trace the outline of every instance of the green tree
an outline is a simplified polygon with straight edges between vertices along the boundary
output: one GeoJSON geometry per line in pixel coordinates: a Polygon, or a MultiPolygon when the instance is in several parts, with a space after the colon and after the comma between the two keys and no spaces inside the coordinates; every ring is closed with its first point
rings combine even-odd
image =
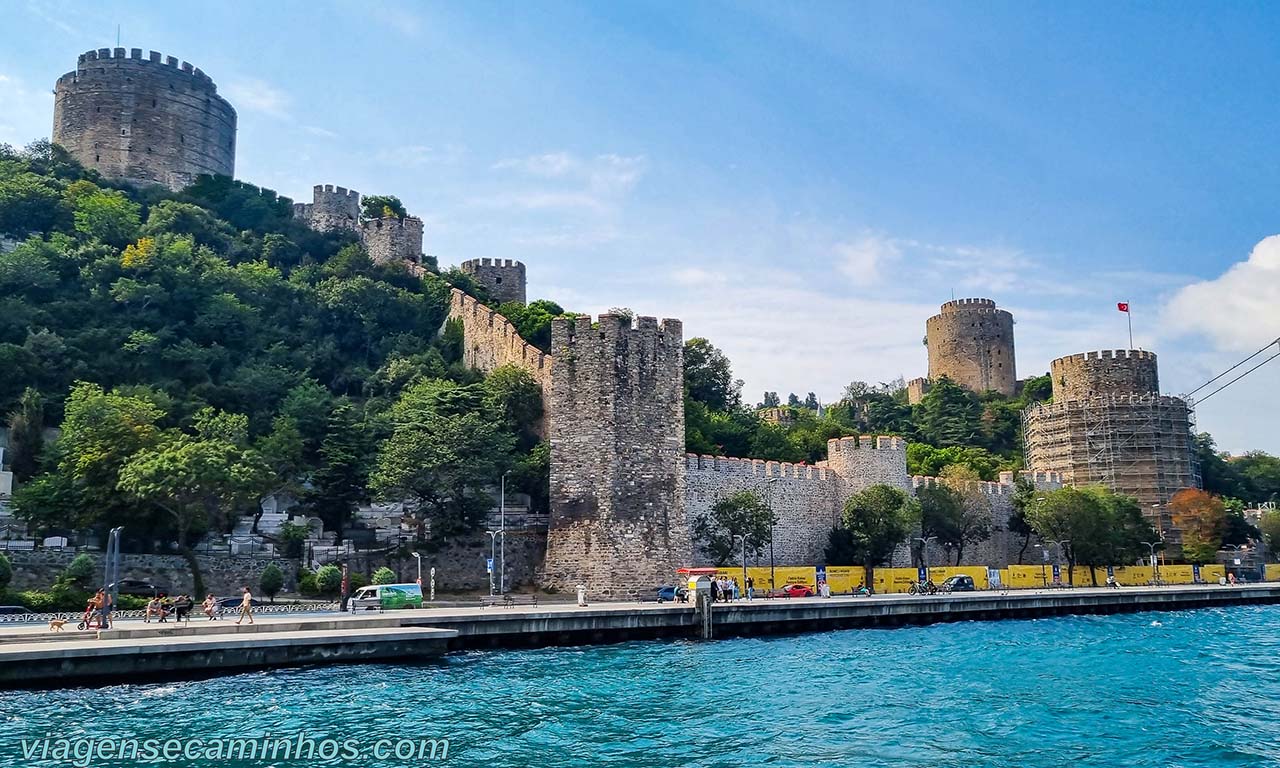
{"type": "Polygon", "coordinates": [[[1271,556],[1280,556],[1280,510],[1271,510],[1262,514],[1259,526],[1271,556]]]}
{"type": "Polygon", "coordinates": [[[0,553],[0,595],[4,594],[12,580],[13,573],[11,564],[6,554],[0,553]]]}
{"type": "Polygon", "coordinates": [[[846,502],[840,527],[833,531],[827,553],[827,562],[834,564],[857,563],[865,567],[865,584],[872,584],[872,569],[887,562],[898,545],[906,540],[920,520],[920,504],[898,488],[886,485],[873,485],[850,497],[846,502]]]}
{"type": "Polygon", "coordinates": [[[976,395],[952,381],[945,375],[932,382],[931,387],[916,407],[915,424],[922,441],[941,447],[976,445],[982,434],[982,408],[976,395]]]}
{"type": "Polygon", "coordinates": [[[695,518],[692,532],[701,549],[718,566],[725,566],[737,557],[757,555],[769,541],[777,518],[755,491],[745,490],[736,492],[715,502],[708,513],[695,518]]]}
{"type": "Polygon", "coordinates": [[[499,417],[505,430],[520,437],[520,447],[527,451],[537,440],[537,434],[543,413],[542,393],[541,388],[531,375],[525,370],[512,365],[497,367],[485,378],[482,385],[485,391],[485,409],[499,417]]]}
{"type": "Polygon", "coordinates": [[[139,206],[128,199],[123,193],[112,190],[104,190],[81,198],[76,204],[74,213],[75,229],[86,237],[120,249],[137,238],[140,230],[139,206]]]}
{"type": "Polygon", "coordinates": [[[273,604],[276,595],[280,592],[283,587],[284,581],[284,575],[280,568],[274,563],[269,563],[263,570],[260,575],[259,586],[262,593],[267,595],[273,604]]]}
{"type": "Polygon", "coordinates": [[[75,587],[82,590],[91,589],[95,584],[98,574],[97,566],[92,557],[87,554],[82,553],[73,558],[61,575],[58,577],[58,581],[75,587]]]}
{"type": "Polygon", "coordinates": [[[120,472],[119,487],[139,500],[155,505],[173,520],[179,549],[188,547],[190,533],[212,527],[224,527],[231,512],[237,504],[246,502],[254,491],[262,488],[269,471],[261,456],[247,446],[247,418],[242,415],[222,413],[205,408],[196,416],[195,435],[168,429],[154,446],[142,449],[128,458],[120,472]]]}
{"type": "Polygon", "coordinates": [[[392,409],[392,437],[382,444],[370,482],[379,498],[403,501],[429,523],[433,537],[445,538],[474,530],[493,503],[487,490],[510,464],[515,438],[499,426],[493,415],[482,409],[485,394],[477,388],[458,386],[449,382],[424,381],[406,391],[392,409]]]}
{"type": "Polygon", "coordinates": [[[1021,541],[1016,560],[1017,564],[1023,564],[1026,551],[1029,545],[1030,539],[1034,532],[1027,518],[1028,511],[1036,502],[1038,492],[1033,483],[1022,477],[1018,477],[1015,481],[1015,486],[1011,501],[1012,511],[1008,524],[1009,532],[1019,537],[1021,541]]]}
{"type": "Polygon", "coordinates": [[[777,392],[767,391],[763,394],[763,399],[759,407],[762,409],[767,408],[777,407],[781,405],[781,402],[777,392]]]}
{"type": "Polygon", "coordinates": [[[703,403],[713,410],[723,411],[739,407],[741,399],[741,382],[733,379],[730,363],[726,355],[705,338],[695,337],[684,343],[684,371],[685,393],[691,399],[703,403]]]}
{"type": "Polygon", "coordinates": [[[921,527],[924,537],[936,537],[938,545],[946,552],[954,555],[956,565],[960,564],[966,544],[980,542],[989,538],[992,530],[990,520],[990,502],[982,493],[969,493],[958,489],[947,483],[940,483],[918,489],[917,496],[921,509],[921,527]]]}
{"type": "Polygon", "coordinates": [[[358,417],[355,409],[349,402],[340,401],[330,413],[325,436],[319,450],[320,465],[312,475],[310,489],[304,496],[303,501],[310,510],[323,521],[327,529],[337,532],[339,540],[356,507],[368,497],[368,476],[371,458],[371,449],[367,427],[358,417]]]}
{"type": "Polygon", "coordinates": [[[7,455],[12,472],[17,480],[27,480],[36,474],[39,458],[44,446],[43,436],[44,424],[44,400],[38,391],[29,387],[23,393],[17,409],[10,413],[8,421],[9,435],[9,448],[7,455]]]}
{"type": "Polygon", "coordinates": [[[391,584],[397,582],[397,577],[394,571],[387,567],[383,566],[378,568],[373,574],[372,579],[372,584],[379,585],[391,584]]]}
{"type": "Polygon", "coordinates": [[[362,198],[362,213],[365,219],[396,218],[405,218],[407,214],[405,207],[398,197],[387,195],[370,195],[362,198]]]}
{"type": "Polygon", "coordinates": [[[20,173],[6,177],[0,172],[0,234],[23,239],[30,233],[49,232],[64,222],[68,214],[56,181],[31,173],[20,173]]]}

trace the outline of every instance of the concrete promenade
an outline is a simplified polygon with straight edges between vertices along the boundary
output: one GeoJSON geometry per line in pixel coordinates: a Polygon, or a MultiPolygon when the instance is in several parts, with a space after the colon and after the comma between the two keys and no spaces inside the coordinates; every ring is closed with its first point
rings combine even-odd
{"type": "MultiPolygon", "coordinates": [[[[662,637],[694,638],[702,625],[692,604],[595,603],[586,607],[563,603],[507,608],[454,607],[347,615],[263,617],[252,625],[196,620],[179,625],[120,622],[109,632],[50,632],[47,626],[0,627],[0,687],[70,686],[94,683],[96,678],[120,681],[198,676],[240,669],[324,663],[427,659],[458,649],[593,644],[662,637]]],[[[1195,586],[1061,589],[963,593],[933,596],[881,595],[869,597],[779,598],[716,604],[712,613],[714,638],[866,627],[887,627],[955,621],[1013,619],[1078,614],[1100,614],[1280,603],[1280,583],[1233,586],[1195,586]]]]}

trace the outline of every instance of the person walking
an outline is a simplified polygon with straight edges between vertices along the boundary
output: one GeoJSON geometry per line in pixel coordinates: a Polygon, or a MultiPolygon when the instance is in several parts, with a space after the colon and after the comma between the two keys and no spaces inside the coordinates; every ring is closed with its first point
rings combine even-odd
{"type": "Polygon", "coordinates": [[[580,607],[585,607],[588,605],[586,597],[587,597],[587,589],[586,585],[581,583],[576,586],[577,604],[580,607]]]}
{"type": "Polygon", "coordinates": [[[244,618],[248,618],[251,625],[254,621],[251,613],[252,603],[252,593],[247,585],[243,587],[243,593],[240,608],[240,615],[235,623],[239,625],[244,618]]]}

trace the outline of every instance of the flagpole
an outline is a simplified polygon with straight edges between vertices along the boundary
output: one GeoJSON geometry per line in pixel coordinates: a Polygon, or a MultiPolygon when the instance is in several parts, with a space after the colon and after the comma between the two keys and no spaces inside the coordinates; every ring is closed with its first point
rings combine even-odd
{"type": "Polygon", "coordinates": [[[1133,343],[1132,326],[1132,319],[1131,302],[1126,301],[1126,315],[1128,324],[1129,340],[1129,349],[1134,349],[1133,343]]]}

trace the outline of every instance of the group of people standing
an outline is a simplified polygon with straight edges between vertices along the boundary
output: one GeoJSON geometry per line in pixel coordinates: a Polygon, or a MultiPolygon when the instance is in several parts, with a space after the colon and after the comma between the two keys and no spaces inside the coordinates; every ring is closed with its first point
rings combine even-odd
{"type": "MultiPolygon", "coordinates": [[[[740,599],[744,593],[739,587],[737,580],[727,576],[712,578],[710,590],[712,600],[716,602],[728,602],[740,599]]],[[[751,577],[746,577],[745,582],[745,595],[748,600],[754,599],[755,593],[754,582],[751,577]]]]}

